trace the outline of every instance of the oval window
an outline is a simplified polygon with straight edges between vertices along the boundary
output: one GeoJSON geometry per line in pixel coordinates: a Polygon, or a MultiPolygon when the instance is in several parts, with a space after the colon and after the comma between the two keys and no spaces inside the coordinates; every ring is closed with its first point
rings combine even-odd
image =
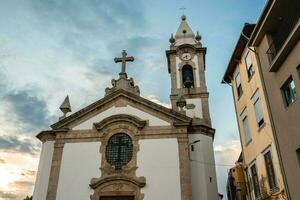
{"type": "Polygon", "coordinates": [[[119,133],[112,135],[108,142],[106,150],[106,159],[109,164],[115,167],[116,170],[121,170],[122,166],[126,165],[131,159],[132,157],[132,139],[127,134],[123,133],[119,133]]]}

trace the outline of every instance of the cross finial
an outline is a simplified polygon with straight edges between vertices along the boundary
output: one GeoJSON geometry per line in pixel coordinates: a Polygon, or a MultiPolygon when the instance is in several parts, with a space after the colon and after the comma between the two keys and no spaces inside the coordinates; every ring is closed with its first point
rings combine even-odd
{"type": "Polygon", "coordinates": [[[123,50],[122,53],[122,57],[118,57],[114,58],[115,63],[122,62],[122,66],[121,70],[120,75],[122,74],[126,74],[126,62],[130,62],[128,61],[132,62],[134,61],[134,57],[130,56],[127,57],[127,53],[126,50],[123,50]]]}

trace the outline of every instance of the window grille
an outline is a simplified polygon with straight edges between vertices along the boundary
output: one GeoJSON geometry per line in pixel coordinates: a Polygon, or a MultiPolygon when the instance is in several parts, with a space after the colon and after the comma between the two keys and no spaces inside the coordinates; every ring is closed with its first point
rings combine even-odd
{"type": "Polygon", "coordinates": [[[118,133],[116,134],[115,134],[109,139],[106,150],[106,159],[108,163],[115,167],[116,170],[121,170],[122,166],[126,165],[131,159],[132,157],[132,142],[131,137],[124,133],[118,133]]]}

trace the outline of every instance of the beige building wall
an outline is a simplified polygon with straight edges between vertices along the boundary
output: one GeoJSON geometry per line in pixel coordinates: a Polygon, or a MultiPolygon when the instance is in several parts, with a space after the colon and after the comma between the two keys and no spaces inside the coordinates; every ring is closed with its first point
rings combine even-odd
{"type": "Polygon", "coordinates": [[[262,72],[269,100],[272,115],[280,149],[282,159],[290,193],[291,199],[295,200],[300,199],[300,191],[299,187],[300,183],[300,162],[297,157],[297,151],[300,147],[300,75],[297,69],[300,63],[300,47],[299,36],[298,41],[291,51],[286,57],[283,63],[276,72],[269,72],[271,64],[266,54],[266,52],[269,48],[272,42],[266,34],[256,49],[260,59],[262,72]],[[290,76],[293,78],[296,88],[296,100],[290,105],[286,107],[282,93],[281,88],[285,82],[290,76]]]}
{"type": "Polygon", "coordinates": [[[300,192],[299,188],[300,182],[300,103],[299,99],[300,95],[300,45],[299,41],[300,37],[300,4],[299,0],[291,0],[287,1],[279,0],[268,0],[264,9],[250,38],[248,46],[256,51],[260,64],[261,74],[270,114],[274,136],[276,140],[285,182],[287,195],[288,199],[295,200],[300,199],[300,192]],[[289,103],[285,99],[290,99],[289,103]],[[290,88],[285,91],[284,88],[290,88]],[[284,98],[288,96],[293,98],[284,98]],[[291,87],[286,87],[288,85],[291,87]]]}
{"type": "MultiPolygon", "coordinates": [[[[244,161],[245,167],[247,167],[248,173],[248,180],[252,180],[250,168],[254,163],[256,166],[260,184],[265,185],[260,187],[260,194],[265,195],[270,194],[265,165],[264,155],[267,151],[271,151],[272,158],[278,190],[278,192],[272,195],[277,194],[283,190],[283,184],[281,172],[273,136],[272,129],[270,125],[270,120],[267,109],[266,102],[261,82],[255,54],[251,51],[245,48],[233,74],[232,85],[237,118],[240,132],[241,143],[243,151],[244,161]],[[260,105],[264,120],[264,124],[259,128],[257,124],[253,103],[251,98],[257,90],[259,94],[260,105]],[[245,134],[241,114],[246,108],[251,138],[250,142],[246,142],[245,134]],[[250,54],[254,70],[255,71],[251,79],[248,78],[246,67],[245,58],[248,53],[250,54]],[[236,82],[235,78],[239,72],[243,91],[243,93],[239,99],[237,92],[236,82]]],[[[253,185],[250,183],[251,197],[248,196],[249,199],[255,199],[254,196],[253,185]]]]}

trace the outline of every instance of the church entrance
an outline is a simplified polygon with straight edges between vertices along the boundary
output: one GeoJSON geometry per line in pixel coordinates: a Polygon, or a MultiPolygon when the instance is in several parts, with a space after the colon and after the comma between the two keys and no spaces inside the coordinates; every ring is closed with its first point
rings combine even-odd
{"type": "Polygon", "coordinates": [[[107,196],[105,197],[100,197],[100,200],[134,200],[134,196],[107,196]]]}

